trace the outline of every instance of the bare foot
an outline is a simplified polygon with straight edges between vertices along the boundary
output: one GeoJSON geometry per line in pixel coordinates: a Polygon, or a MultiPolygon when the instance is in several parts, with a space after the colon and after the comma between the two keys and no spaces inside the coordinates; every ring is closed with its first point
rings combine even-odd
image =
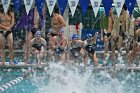
{"type": "Polygon", "coordinates": [[[6,65],[5,64],[5,62],[1,62],[0,66],[6,65]]]}
{"type": "Polygon", "coordinates": [[[24,64],[25,66],[29,65],[29,62],[25,62],[24,64]]]}
{"type": "Polygon", "coordinates": [[[13,61],[10,61],[10,65],[14,66],[12,65],[14,65],[13,61]]]}
{"type": "Polygon", "coordinates": [[[40,64],[41,66],[41,62],[37,62],[38,67],[40,64]]]}

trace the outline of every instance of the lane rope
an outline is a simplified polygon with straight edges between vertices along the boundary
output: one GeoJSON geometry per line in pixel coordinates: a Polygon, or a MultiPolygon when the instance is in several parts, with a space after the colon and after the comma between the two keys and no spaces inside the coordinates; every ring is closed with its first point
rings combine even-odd
{"type": "Polygon", "coordinates": [[[15,85],[16,84],[17,84],[24,80],[24,78],[25,78],[29,75],[30,71],[28,72],[27,72],[22,76],[15,78],[17,79],[12,80],[7,83],[6,83],[1,86],[0,87],[0,93],[5,91],[7,89],[15,85]]]}
{"type": "Polygon", "coordinates": [[[0,92],[3,92],[7,89],[20,82],[25,79],[23,78],[25,77],[19,77],[15,79],[10,81],[7,83],[1,86],[0,87],[0,92]]]}

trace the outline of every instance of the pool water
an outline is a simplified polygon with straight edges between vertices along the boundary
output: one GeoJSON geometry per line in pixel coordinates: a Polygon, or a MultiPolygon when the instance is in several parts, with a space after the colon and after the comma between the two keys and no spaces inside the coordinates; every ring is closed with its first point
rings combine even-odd
{"type": "MultiPolygon", "coordinates": [[[[37,70],[36,70],[28,76],[22,81],[17,84],[14,85],[3,92],[4,93],[139,93],[140,89],[140,72],[131,71],[123,70],[120,71],[96,70],[93,71],[92,66],[85,68],[81,66],[80,67],[68,66],[63,66],[58,64],[52,63],[49,68],[47,66],[43,71],[37,70]]],[[[23,70],[2,70],[0,74],[0,85],[2,85],[8,82],[9,81],[14,79],[22,75],[23,74],[23,70]]]]}

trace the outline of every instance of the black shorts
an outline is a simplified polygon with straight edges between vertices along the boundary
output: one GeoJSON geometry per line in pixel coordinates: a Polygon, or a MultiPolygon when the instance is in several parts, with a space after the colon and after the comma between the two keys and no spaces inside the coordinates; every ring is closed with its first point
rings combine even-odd
{"type": "MultiPolygon", "coordinates": [[[[9,35],[10,33],[11,35],[12,31],[7,31],[5,35],[3,36],[6,38],[6,40],[9,35]]],[[[1,34],[3,34],[3,31],[0,31],[1,34]]]]}
{"type": "Polygon", "coordinates": [[[111,35],[111,33],[104,33],[104,36],[110,37],[111,35]]]}

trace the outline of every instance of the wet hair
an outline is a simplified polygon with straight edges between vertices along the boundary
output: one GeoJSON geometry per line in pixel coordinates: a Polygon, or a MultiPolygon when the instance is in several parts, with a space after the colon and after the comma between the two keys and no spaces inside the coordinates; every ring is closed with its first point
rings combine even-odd
{"type": "Polygon", "coordinates": [[[124,2],[123,8],[126,12],[127,8],[127,7],[125,3],[124,2]]]}
{"type": "Polygon", "coordinates": [[[58,13],[59,15],[59,8],[58,7],[54,7],[54,13],[58,13]]]}
{"type": "MultiPolygon", "coordinates": [[[[8,9],[7,14],[10,15],[10,11],[11,13],[14,9],[14,8],[13,4],[10,4],[8,9]]],[[[4,13],[4,9],[1,3],[0,6],[0,12],[3,13],[4,13]]]]}
{"type": "Polygon", "coordinates": [[[4,11],[2,4],[0,4],[0,12],[3,13],[4,11]]]}
{"type": "Polygon", "coordinates": [[[9,8],[7,12],[7,14],[11,14],[9,13],[14,11],[14,6],[15,5],[11,4],[10,3],[9,8]]]}

